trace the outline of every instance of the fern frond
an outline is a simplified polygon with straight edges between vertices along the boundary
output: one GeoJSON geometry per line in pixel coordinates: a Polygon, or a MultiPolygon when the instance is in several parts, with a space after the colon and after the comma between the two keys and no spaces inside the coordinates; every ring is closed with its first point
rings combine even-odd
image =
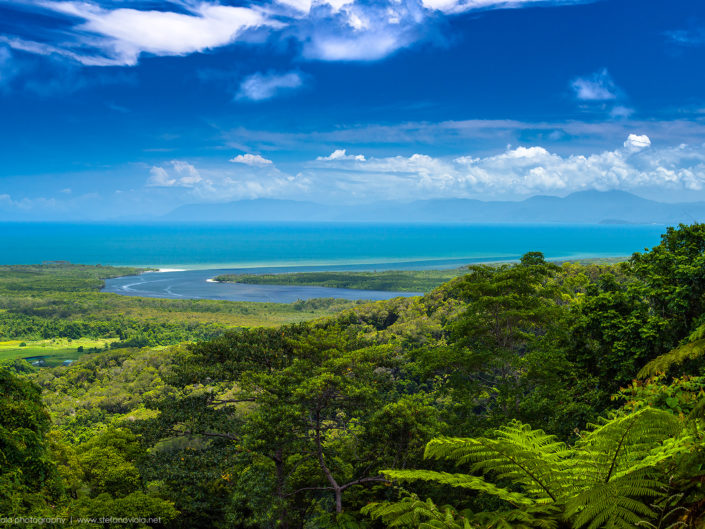
{"type": "Polygon", "coordinates": [[[577,529],[585,527],[589,529],[608,528],[632,528],[638,523],[654,518],[656,514],[649,506],[639,498],[660,496],[664,488],[660,482],[652,480],[630,476],[630,479],[618,479],[595,486],[574,497],[567,503],[565,516],[573,521],[573,526],[577,529]]]}
{"type": "Polygon", "coordinates": [[[513,420],[509,425],[504,426],[496,431],[497,439],[478,438],[474,439],[450,438],[437,438],[428,443],[424,455],[429,458],[448,459],[460,464],[472,463],[472,471],[495,474],[497,479],[506,479],[523,486],[529,494],[536,496],[538,501],[549,502],[560,501],[568,484],[564,472],[566,461],[571,453],[565,444],[556,440],[555,436],[549,435],[541,430],[532,430],[529,426],[513,420]]]}
{"type": "Polygon", "coordinates": [[[678,455],[688,453],[692,450],[694,439],[693,437],[682,432],[681,435],[664,440],[661,444],[656,446],[646,455],[642,458],[633,462],[626,468],[614,473],[614,478],[620,478],[637,472],[655,467],[664,462],[672,459],[678,455]]]}
{"type": "Polygon", "coordinates": [[[362,514],[381,520],[389,527],[421,529],[474,529],[466,517],[460,516],[450,507],[439,508],[429,499],[424,502],[414,495],[403,499],[398,502],[371,503],[361,509],[362,514]]]}
{"type": "Polygon", "coordinates": [[[524,508],[507,511],[487,512],[482,512],[472,517],[472,522],[478,525],[483,529],[557,529],[560,517],[560,510],[556,507],[552,505],[537,505],[524,508]]]}
{"type": "Polygon", "coordinates": [[[480,477],[464,474],[454,474],[442,472],[423,470],[387,470],[382,472],[382,474],[393,480],[402,481],[430,481],[441,484],[483,492],[497,497],[513,505],[532,505],[536,502],[523,494],[506,490],[486,481],[480,477]]]}
{"type": "Polygon", "coordinates": [[[697,359],[705,354],[705,339],[700,338],[678,347],[656,358],[645,365],[637,374],[637,378],[647,378],[662,373],[666,373],[671,367],[681,364],[687,360],[697,359]]]}
{"type": "Polygon", "coordinates": [[[644,408],[625,415],[603,420],[601,424],[592,426],[592,430],[586,434],[574,445],[578,455],[573,462],[572,472],[578,474],[583,481],[581,488],[587,486],[591,483],[608,482],[615,477],[634,471],[635,466],[651,455],[655,465],[659,455],[651,452],[664,441],[678,432],[680,428],[678,420],[674,415],[668,412],[651,408],[644,408]]]}

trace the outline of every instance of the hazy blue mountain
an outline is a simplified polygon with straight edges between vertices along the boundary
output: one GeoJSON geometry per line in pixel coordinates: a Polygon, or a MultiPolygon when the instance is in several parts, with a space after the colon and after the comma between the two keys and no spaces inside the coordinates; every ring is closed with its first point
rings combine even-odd
{"type": "Polygon", "coordinates": [[[383,202],[354,206],[333,206],[301,201],[268,199],[257,199],[215,204],[192,204],[179,207],[160,219],[167,221],[202,222],[278,222],[301,221],[378,222],[460,222],[487,223],[508,222],[531,223],[545,222],[554,223],[610,223],[671,224],[683,222],[705,221],[705,202],[681,203],[663,203],[642,198],[624,191],[585,191],[571,194],[565,197],[535,196],[522,201],[486,201],[467,199],[434,199],[407,203],[383,202]]]}

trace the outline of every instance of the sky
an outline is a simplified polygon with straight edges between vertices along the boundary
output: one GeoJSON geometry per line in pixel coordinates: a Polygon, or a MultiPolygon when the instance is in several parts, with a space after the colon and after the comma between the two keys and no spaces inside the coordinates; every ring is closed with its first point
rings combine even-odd
{"type": "Polygon", "coordinates": [[[668,202],[705,200],[705,2],[693,0],[268,0],[83,0],[0,0],[0,220],[99,220],[163,214],[183,204],[274,198],[350,205],[384,200],[409,201],[441,197],[518,200],[535,195],[564,195],[587,189],[628,191],[644,197],[668,202]]]}

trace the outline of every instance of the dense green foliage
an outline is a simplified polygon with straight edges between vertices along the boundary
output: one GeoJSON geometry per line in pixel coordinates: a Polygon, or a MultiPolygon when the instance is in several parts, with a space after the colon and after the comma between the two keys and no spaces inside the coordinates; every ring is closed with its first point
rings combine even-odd
{"type": "Polygon", "coordinates": [[[9,371],[0,369],[0,513],[23,515],[41,513],[47,508],[47,504],[57,497],[60,491],[56,469],[51,460],[45,438],[50,426],[50,419],[41,400],[39,388],[30,381],[14,376],[9,371]]]}
{"type": "MultiPolygon", "coordinates": [[[[124,348],[83,356],[71,366],[37,370],[19,361],[4,370],[3,380],[22,394],[19,416],[33,442],[25,445],[44,465],[45,482],[22,482],[23,470],[35,457],[14,457],[1,479],[14,480],[8,498],[18,511],[79,516],[133,516],[144,520],[122,524],[135,527],[268,529],[399,528],[501,529],[700,528],[705,522],[705,238],[705,226],[695,225],[668,230],[660,245],[621,264],[548,264],[539,252],[526,254],[518,264],[477,265],[423,296],[351,306],[326,318],[274,327],[253,327],[227,331],[213,338],[165,348],[124,348]],[[44,405],[54,421],[50,432],[44,405]]],[[[18,398],[0,394],[0,419],[7,444],[15,441],[17,427],[6,412],[18,398]]]]}
{"type": "Polygon", "coordinates": [[[103,287],[105,279],[136,274],[147,270],[133,267],[125,267],[78,265],[67,263],[48,263],[40,265],[0,265],[0,292],[7,295],[20,292],[25,293],[35,292],[39,293],[54,292],[84,292],[98,290],[103,287]]]}

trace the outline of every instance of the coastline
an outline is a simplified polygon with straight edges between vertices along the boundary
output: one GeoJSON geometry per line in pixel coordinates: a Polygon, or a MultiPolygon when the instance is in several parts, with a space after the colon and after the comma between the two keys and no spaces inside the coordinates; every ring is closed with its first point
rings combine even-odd
{"type": "MultiPolygon", "coordinates": [[[[158,273],[181,272],[201,270],[247,270],[257,274],[256,269],[261,269],[263,273],[272,273],[272,270],[281,270],[282,273],[303,268],[315,271],[340,270],[361,271],[402,270],[433,270],[458,268],[466,265],[475,264],[510,263],[518,261],[521,255],[504,255],[502,256],[484,256],[437,258],[399,259],[332,260],[326,261],[315,260],[285,261],[230,262],[198,263],[181,263],[162,265],[147,264],[133,265],[111,263],[112,266],[130,266],[138,268],[150,268],[154,269],[143,273],[158,273]]],[[[600,254],[596,253],[583,253],[574,255],[551,256],[545,257],[547,261],[558,262],[599,259],[627,259],[629,255],[617,253],[600,254]]]]}

